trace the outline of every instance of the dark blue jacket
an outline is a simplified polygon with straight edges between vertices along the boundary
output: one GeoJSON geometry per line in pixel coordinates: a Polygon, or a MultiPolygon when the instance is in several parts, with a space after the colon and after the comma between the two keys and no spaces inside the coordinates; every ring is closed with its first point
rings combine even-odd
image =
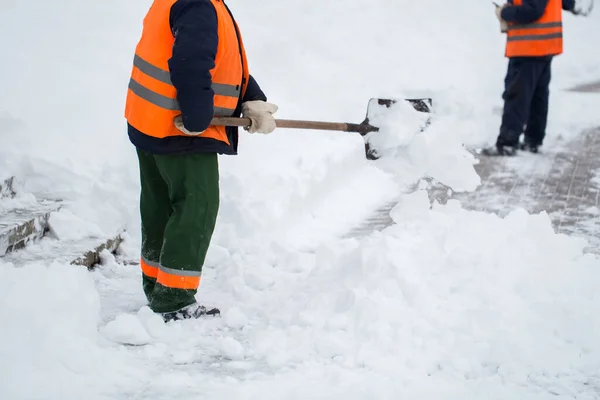
{"type": "MultiPolygon", "coordinates": [[[[216,11],[210,0],[177,0],[173,5],[170,12],[170,24],[175,40],[171,59],[168,61],[172,83],[177,91],[177,97],[184,125],[190,131],[198,132],[206,130],[213,116],[213,98],[212,81],[210,71],[214,67],[218,43],[218,31],[216,11]]],[[[188,136],[169,137],[162,139],[147,136],[128,124],[128,133],[131,141],[136,147],[154,154],[179,154],[203,152],[215,152],[221,154],[237,154],[238,127],[227,127],[227,136],[232,146],[214,139],[188,136]]],[[[241,116],[241,102],[255,100],[267,101],[266,97],[254,78],[250,76],[245,96],[239,101],[234,116],[241,116]]]]}
{"type": "MultiPolygon", "coordinates": [[[[541,18],[545,11],[548,1],[549,0],[523,0],[523,4],[520,6],[507,6],[502,11],[501,16],[505,21],[522,24],[526,24],[531,23],[541,18]]],[[[573,10],[575,4],[575,0],[562,0],[562,9],[569,11],[573,10]]],[[[508,2],[512,4],[512,0],[508,2]]]]}

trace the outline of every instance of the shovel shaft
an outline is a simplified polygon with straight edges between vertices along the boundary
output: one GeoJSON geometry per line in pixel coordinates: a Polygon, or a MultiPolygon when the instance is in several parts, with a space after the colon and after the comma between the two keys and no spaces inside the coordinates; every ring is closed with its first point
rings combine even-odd
{"type": "MultiPolygon", "coordinates": [[[[340,131],[349,132],[358,132],[356,124],[329,122],[295,120],[275,119],[277,128],[291,128],[317,130],[340,131]]],[[[246,127],[250,126],[251,122],[250,118],[219,117],[214,117],[211,123],[212,125],[223,126],[231,126],[246,127]]]]}
{"type": "Polygon", "coordinates": [[[323,122],[315,121],[291,120],[276,120],[277,127],[286,128],[306,129],[317,130],[342,131],[348,131],[348,123],[323,122]]]}

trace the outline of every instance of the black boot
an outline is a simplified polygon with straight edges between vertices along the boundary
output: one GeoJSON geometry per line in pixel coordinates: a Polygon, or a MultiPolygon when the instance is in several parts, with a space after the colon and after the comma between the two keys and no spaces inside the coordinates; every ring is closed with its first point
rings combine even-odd
{"type": "Polygon", "coordinates": [[[539,151],[538,145],[533,144],[525,142],[521,142],[523,143],[520,143],[519,148],[524,151],[528,151],[532,153],[538,153],[539,151]]]}
{"type": "Polygon", "coordinates": [[[206,307],[203,306],[196,303],[190,305],[172,312],[160,313],[165,322],[181,320],[190,319],[197,319],[204,316],[214,316],[212,317],[220,316],[220,311],[216,308],[207,311],[206,307]]]}
{"type": "Polygon", "coordinates": [[[495,145],[497,146],[490,147],[482,150],[482,154],[486,155],[487,156],[512,156],[516,155],[517,148],[515,146],[495,145]]]}

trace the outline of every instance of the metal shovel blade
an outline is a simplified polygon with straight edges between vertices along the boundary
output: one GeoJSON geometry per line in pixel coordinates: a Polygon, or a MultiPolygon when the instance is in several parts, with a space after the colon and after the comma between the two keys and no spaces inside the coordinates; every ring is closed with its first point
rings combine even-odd
{"type": "MultiPolygon", "coordinates": [[[[366,118],[360,125],[367,126],[371,128],[367,133],[374,132],[379,132],[379,128],[371,124],[371,121],[382,114],[394,104],[400,100],[393,99],[371,98],[368,103],[366,118]]],[[[417,98],[415,99],[404,99],[404,101],[408,101],[413,107],[418,112],[430,113],[432,108],[432,98],[417,98]]],[[[377,160],[380,156],[379,152],[369,143],[369,137],[363,134],[365,141],[365,151],[367,159],[372,160],[377,160]]],[[[426,127],[431,122],[429,118],[426,123],[426,127]]]]}

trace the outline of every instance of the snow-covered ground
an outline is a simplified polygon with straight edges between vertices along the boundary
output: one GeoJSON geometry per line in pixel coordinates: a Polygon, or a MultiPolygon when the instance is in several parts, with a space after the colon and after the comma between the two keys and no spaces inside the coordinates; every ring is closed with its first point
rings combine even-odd
{"type": "MultiPolygon", "coordinates": [[[[279,118],[362,121],[369,97],[433,96],[436,108],[433,123],[424,133],[417,133],[422,119],[401,106],[386,125],[387,142],[403,145],[377,164],[364,161],[362,139],[356,134],[280,130],[268,136],[242,135],[240,156],[221,158],[222,207],[198,299],[222,309],[223,318],[164,325],[145,308],[138,269],[106,257],[106,267],[92,273],[54,262],[52,253],[45,262],[12,264],[0,260],[0,399],[172,399],[391,398],[532,399],[561,398],[593,399],[600,397],[599,298],[600,258],[583,252],[584,240],[554,234],[547,214],[529,215],[518,209],[505,218],[465,210],[455,202],[431,208],[424,190],[407,195],[407,186],[428,175],[457,190],[474,190],[479,182],[472,157],[464,148],[492,143],[497,133],[505,68],[504,41],[489,2],[426,0],[408,3],[390,0],[321,2],[316,0],[247,2],[229,1],[243,31],[252,71],[271,100],[280,106],[279,118]],[[339,239],[378,206],[397,198],[392,227],[361,239],[339,239]]],[[[18,175],[24,193],[51,194],[68,202],[54,221],[68,237],[128,228],[123,258],[136,260],[139,242],[137,163],[122,116],[133,51],[149,1],[35,1],[0,4],[0,39],[5,56],[0,97],[0,177],[18,175]]],[[[560,146],[585,128],[600,125],[598,95],[567,92],[568,87],[600,78],[600,12],[585,20],[565,14],[565,53],[554,61],[548,146],[560,146]]],[[[32,200],[27,194],[11,203],[32,200]]]]}

